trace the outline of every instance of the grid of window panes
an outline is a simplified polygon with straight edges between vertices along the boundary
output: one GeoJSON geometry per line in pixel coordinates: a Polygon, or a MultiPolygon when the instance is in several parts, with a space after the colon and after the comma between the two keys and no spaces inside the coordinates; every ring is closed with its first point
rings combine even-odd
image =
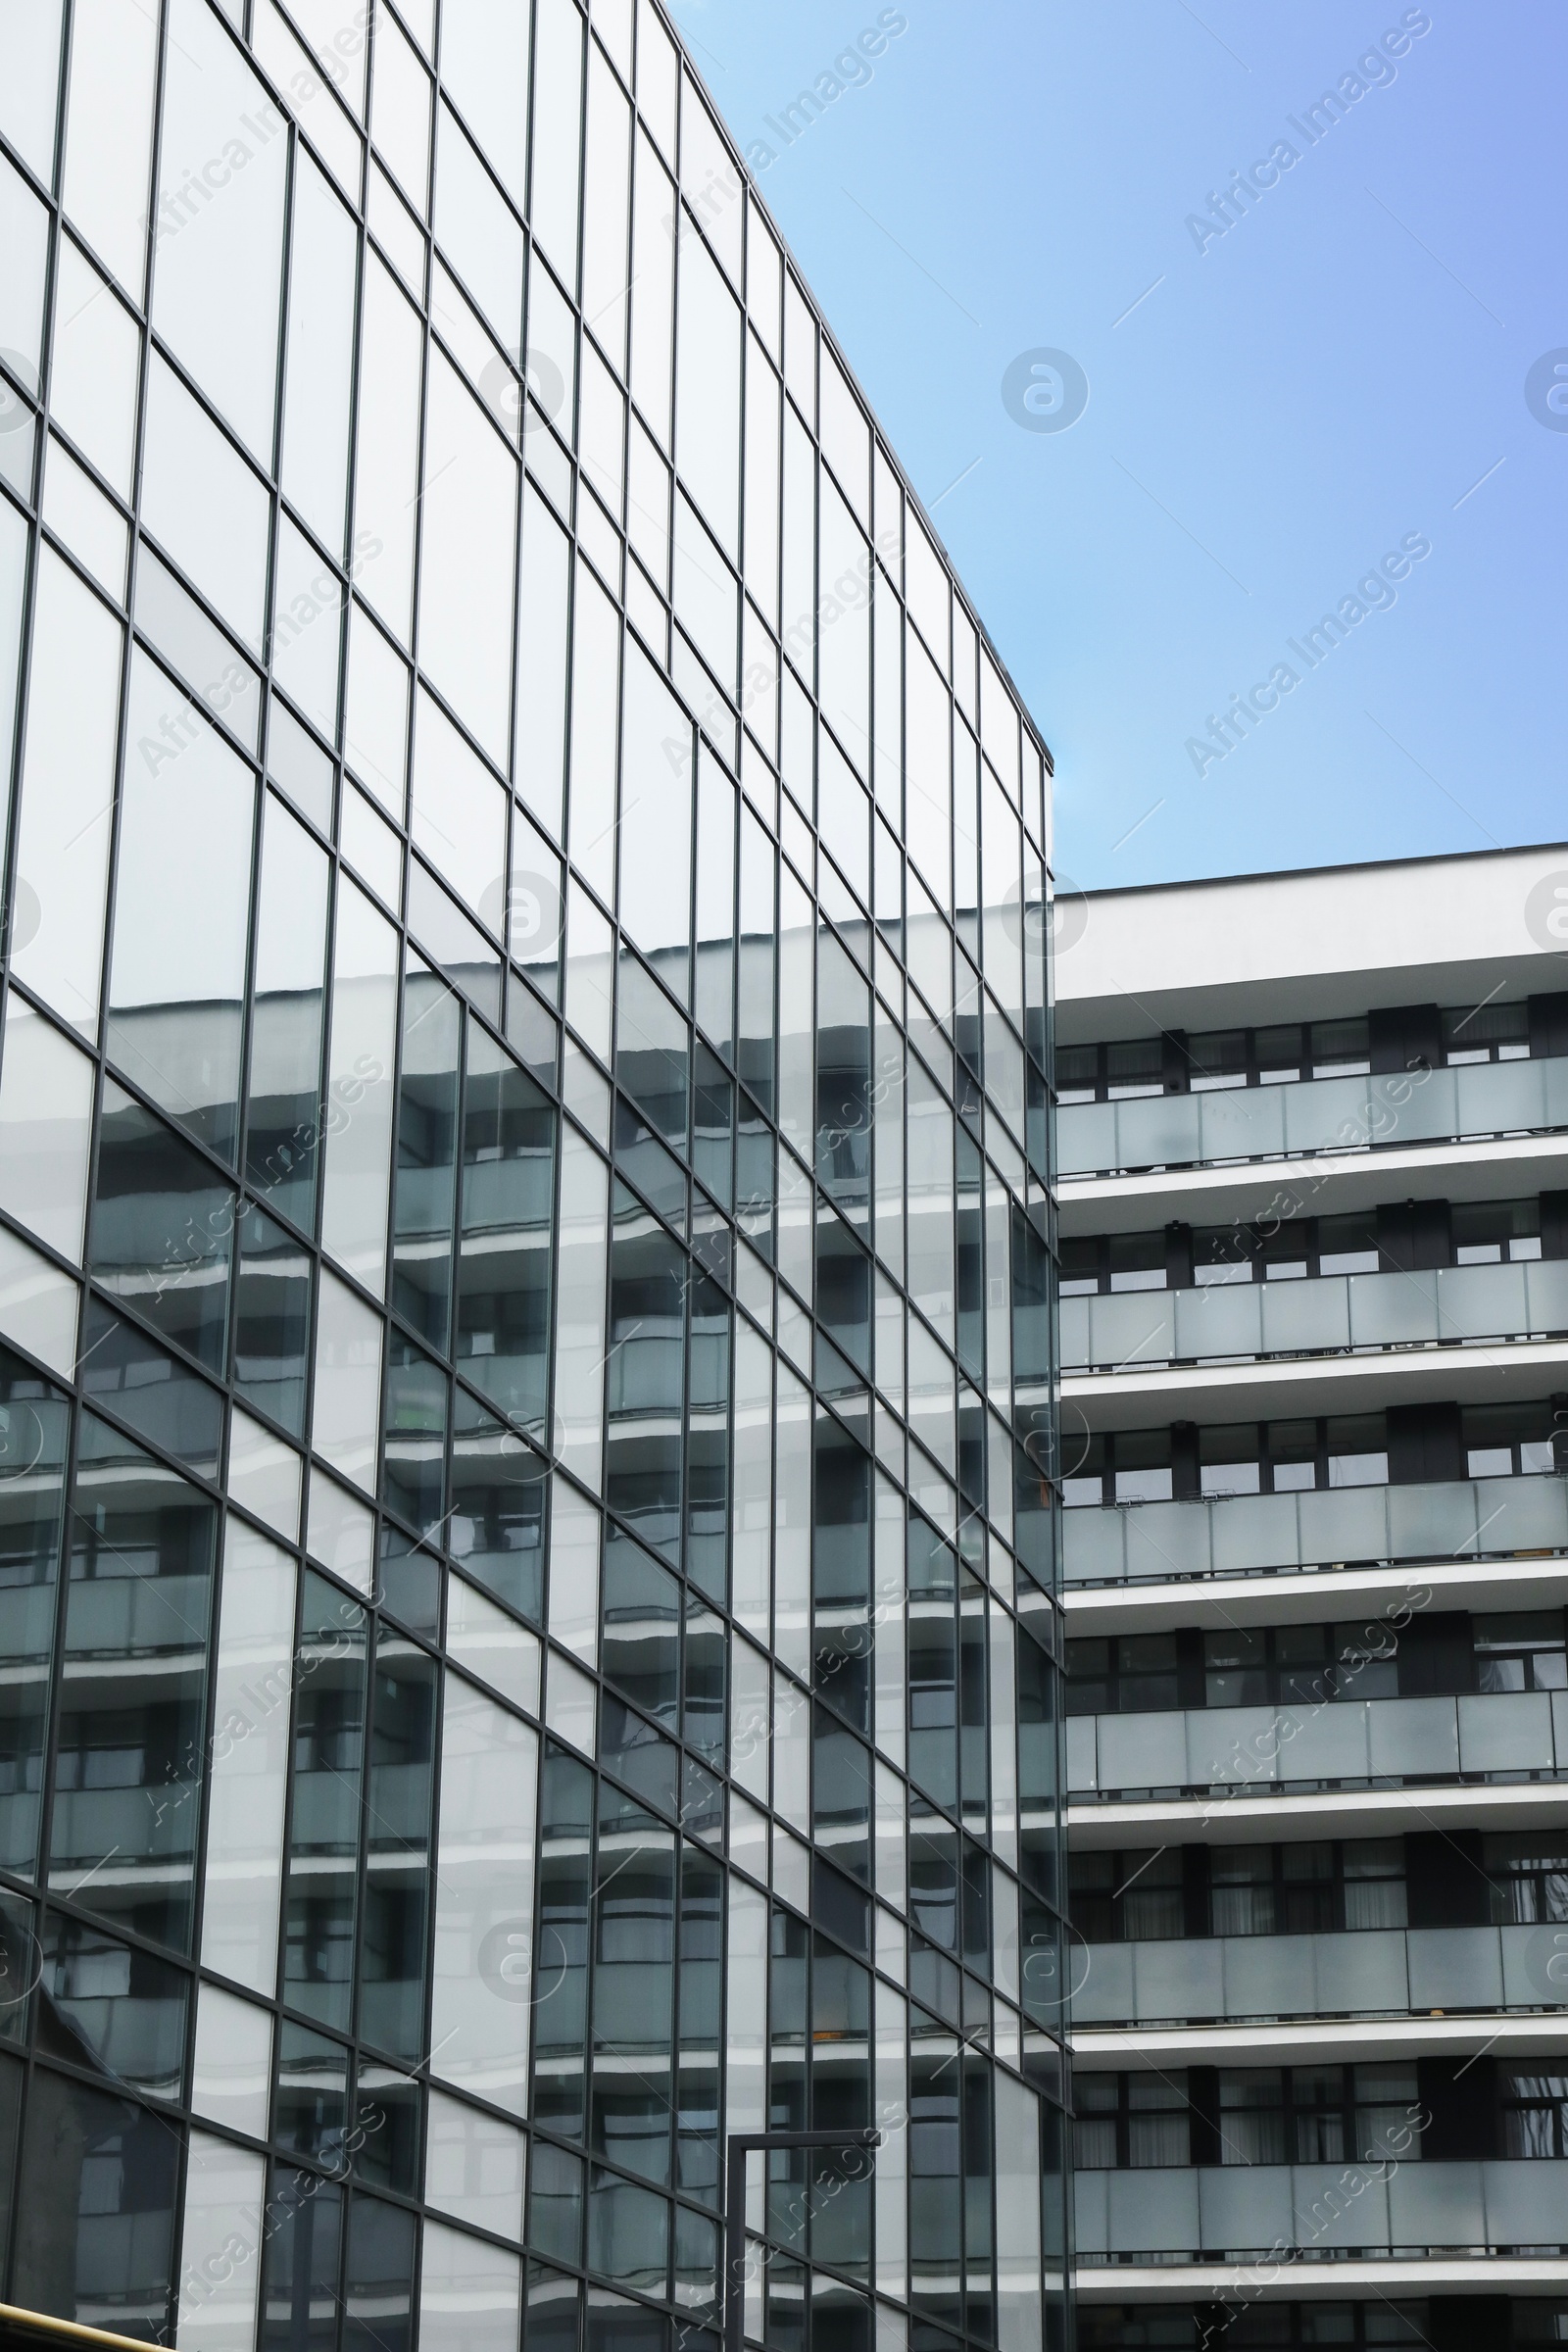
{"type": "Polygon", "coordinates": [[[707,2346],[714,2329],[724,2132],[882,2125],[872,2180],[781,2157],[754,2186],[750,2332],[823,2352],[968,2340],[1028,2352],[1058,2327],[1064,2248],[1054,1519],[1034,1456],[1049,1447],[1044,757],[659,11],[642,0],[48,0],[0,24],[0,726],[8,956],[0,1061],[1,2157],[10,2299],[125,2332],[243,2345],[707,2346]]]}
{"type": "MultiPolygon", "coordinates": [[[[1068,1507],[1094,1507],[1387,1485],[1391,1476],[1390,1415],[1367,1413],[1254,1423],[1171,1426],[1161,1430],[1126,1430],[1076,1436],[1064,1466],[1063,1496],[1068,1507]]],[[[1565,1431],[1557,1403],[1545,1400],[1455,1407],[1442,1425],[1431,1462],[1417,1462],[1431,1478],[1489,1478],[1560,1474],[1565,1431]]]]}
{"type": "MultiPolygon", "coordinates": [[[[1122,1100],[1183,1092],[1195,1093],[1367,1073],[1373,1069],[1372,1020],[1356,1017],[1205,1032],[1167,1032],[1152,1037],[1060,1048],[1057,1057],[1057,1100],[1063,1103],[1122,1100]]],[[[1549,1054],[1560,1050],[1556,1018],[1544,1011],[1556,1000],[1544,999],[1430,1010],[1430,1067],[1449,1067],[1549,1054]]],[[[1390,1067],[1408,1066],[1402,1054],[1390,1067]]]]}
{"type": "MultiPolygon", "coordinates": [[[[1344,2346],[1348,2352],[1386,2346],[1424,2348],[1443,2340],[1437,2324],[1446,2307],[1442,2300],[1379,2298],[1363,2302],[1341,2298],[1309,2303],[1257,2298],[1248,2304],[1230,2300],[1185,2305],[1173,2303],[1081,2304],[1077,2320],[1078,2339],[1087,2352],[1201,2352],[1217,2339],[1241,2347],[1344,2346]]],[[[1554,2342],[1568,2338],[1568,2309],[1545,2298],[1517,2298],[1505,2303],[1500,2343],[1554,2342]]],[[[1456,2298],[1458,2324],[1473,2326],[1473,2306],[1456,2298]]]]}
{"type": "Polygon", "coordinates": [[[1403,1205],[1329,1216],[1217,1226],[1169,1225],[1154,1231],[1062,1238],[1058,1244],[1062,1297],[1328,1278],[1344,1274],[1430,1272],[1438,1268],[1533,1262],[1568,1255],[1568,1226],[1560,1193],[1531,1199],[1422,1203],[1420,1255],[1411,1248],[1411,1220],[1403,1205]]]}

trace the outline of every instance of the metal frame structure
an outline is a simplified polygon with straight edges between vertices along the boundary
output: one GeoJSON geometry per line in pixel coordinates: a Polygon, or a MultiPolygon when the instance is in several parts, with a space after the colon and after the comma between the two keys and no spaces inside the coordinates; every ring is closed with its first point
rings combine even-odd
{"type": "Polygon", "coordinates": [[[724,2272],[722,2309],[722,2352],[742,2352],[744,2336],[746,2166],[749,2154],[759,2151],[832,2148],[874,2150],[881,2145],[882,2132],[875,2126],[858,2132],[825,2131],[782,2132],[729,2134],[726,2141],[726,2183],[724,2225],[724,2272]]]}

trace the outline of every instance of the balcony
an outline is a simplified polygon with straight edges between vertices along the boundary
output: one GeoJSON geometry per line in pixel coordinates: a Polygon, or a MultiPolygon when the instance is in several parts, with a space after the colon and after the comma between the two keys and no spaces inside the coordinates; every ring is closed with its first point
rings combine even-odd
{"type": "Polygon", "coordinates": [[[1568,1126],[1568,1056],[1494,1063],[1390,1076],[1334,1078],[1284,1085],[1061,1106],[1056,1113],[1056,1173],[1063,1179],[1260,1158],[1272,1158],[1544,1131],[1568,1126]]]}
{"type": "Polygon", "coordinates": [[[1263,1935],[1092,1944],[1077,1947],[1071,2018],[1075,2036],[1097,2029],[1256,2024],[1299,2020],[1484,2015],[1568,2011],[1568,1981],[1561,1982],[1568,1928],[1544,1925],[1341,1931],[1312,1935],[1263,1935]]]}
{"type": "Polygon", "coordinates": [[[1212,2169],[1152,2168],[1115,2172],[1079,2172],[1075,2178],[1077,2259],[1081,2264],[1170,2263],[1256,2256],[1310,2259],[1360,2253],[1383,2259],[1508,2252],[1543,2255],[1568,2250],[1568,2162],[1545,2160],[1444,2162],[1400,2161],[1392,2155],[1380,2160],[1317,2166],[1230,2166],[1212,2169]]]}
{"type": "Polygon", "coordinates": [[[1152,1582],[1434,1559],[1538,1556],[1568,1551],[1568,1482],[1558,1475],[1340,1489],[1198,1500],[1076,1508],[1063,1512],[1063,1574],[1068,1585],[1152,1582]]]}
{"type": "Polygon", "coordinates": [[[1061,1363],[1065,1373],[1139,1371],[1164,1364],[1357,1352],[1521,1338],[1552,1339],[1568,1334],[1568,1258],[1524,1263],[1453,1267],[1419,1273],[1386,1272],[1292,1281],[1223,1283],[1199,1288],[1064,1298],[1060,1302],[1061,1363]]]}
{"type": "Polygon", "coordinates": [[[1479,1782],[1568,1778],[1568,1690],[1360,1699],[1351,1697],[1279,1707],[1255,1706],[1136,1712],[1069,1718],[1065,1728],[1069,1801],[1081,1802],[1086,1794],[1219,1794],[1214,1820],[1222,1821],[1222,1799],[1297,1789],[1389,1788],[1464,1777],[1479,1782]]]}

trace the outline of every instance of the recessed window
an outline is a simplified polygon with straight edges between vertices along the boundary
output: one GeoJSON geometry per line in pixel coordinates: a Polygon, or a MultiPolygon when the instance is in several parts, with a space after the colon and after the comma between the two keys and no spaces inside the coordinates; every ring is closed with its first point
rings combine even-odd
{"type": "Polygon", "coordinates": [[[1105,1050],[1107,1099],[1114,1101],[1163,1094],[1163,1045],[1159,1038],[1109,1045],[1105,1050]]]}
{"type": "Polygon", "coordinates": [[[1309,1057],[1313,1078],[1370,1073],[1369,1023],[1363,1018],[1312,1023],[1309,1033],[1309,1057]]]}
{"type": "Polygon", "coordinates": [[[1257,1425],[1218,1425],[1199,1432],[1200,1491],[1205,1497],[1259,1494],[1262,1482],[1257,1425]]]}
{"type": "Polygon", "coordinates": [[[1097,1239],[1076,1239],[1062,1238],[1059,1243],[1060,1279],[1059,1286],[1062,1298],[1097,1293],[1100,1287],[1101,1245],[1097,1239]]]}
{"type": "Polygon", "coordinates": [[[1452,1204],[1450,1211],[1453,1262],[1458,1265],[1531,1261],[1541,1257],[1540,1205],[1538,1198],[1512,1201],[1452,1204]]]}
{"type": "Polygon", "coordinates": [[[1381,1263],[1376,1235],[1375,1217],[1369,1212],[1319,1218],[1317,1226],[1317,1271],[1323,1277],[1379,1272],[1381,1263]]]}
{"type": "Polygon", "coordinates": [[[1118,1468],[1115,1474],[1115,1499],[1119,1503],[1170,1500],[1172,1496],[1172,1475],[1170,1469],[1151,1466],[1124,1470],[1118,1468]]]}
{"type": "Polygon", "coordinates": [[[1298,1279],[1306,1277],[1310,1271],[1308,1260],[1311,1237],[1310,1226],[1304,1221],[1293,1221],[1264,1236],[1261,1262],[1264,1279],[1298,1279]]]}
{"type": "Polygon", "coordinates": [[[1447,1066],[1461,1066],[1493,1060],[1526,1058],[1530,1053],[1528,1004],[1523,1002],[1501,1003],[1494,1001],[1471,1006],[1446,1009],[1442,1016],[1444,1058],[1447,1066]]]}
{"type": "Polygon", "coordinates": [[[1568,1654],[1565,1650],[1564,1618],[1562,1610],[1478,1615],[1472,1621],[1478,1687],[1483,1693],[1568,1689],[1568,1654]]]}
{"type": "Polygon", "coordinates": [[[1109,1287],[1112,1292],[1165,1289],[1167,1279],[1164,1235],[1160,1232],[1110,1237],[1109,1246],[1109,1287]]]}
{"type": "Polygon", "coordinates": [[[1494,1924],[1568,1923],[1568,1832],[1560,1829],[1524,1833],[1488,1834],[1483,1840],[1483,1868],[1489,1885],[1491,1917],[1494,1924]]]}
{"type": "Polygon", "coordinates": [[[1568,2155],[1568,2072],[1552,2071],[1552,2060],[1540,2061],[1543,2072],[1509,2071],[1499,2074],[1498,2086],[1502,2125],[1502,2151],[1505,2158],[1561,2158],[1568,2155]]]}
{"type": "Polygon", "coordinates": [[[1187,1042],[1190,1092],[1200,1092],[1246,1086],[1248,1079],[1249,1058],[1247,1030],[1234,1030],[1190,1036],[1187,1042]]]}
{"type": "Polygon", "coordinates": [[[1331,1489],[1388,1483],[1389,1470],[1383,1415],[1333,1417],[1327,1423],[1328,1483],[1331,1489]]]}
{"type": "Polygon", "coordinates": [[[1057,1101],[1062,1104],[1091,1102],[1095,1099],[1099,1074],[1099,1048],[1095,1046],[1058,1046],[1055,1054],[1055,1077],[1057,1101]]]}
{"type": "Polygon", "coordinates": [[[1544,1402],[1465,1407],[1461,1414],[1461,1442],[1465,1454],[1466,1474],[1472,1478],[1549,1474],[1555,1466],[1552,1407],[1544,1402]]]}

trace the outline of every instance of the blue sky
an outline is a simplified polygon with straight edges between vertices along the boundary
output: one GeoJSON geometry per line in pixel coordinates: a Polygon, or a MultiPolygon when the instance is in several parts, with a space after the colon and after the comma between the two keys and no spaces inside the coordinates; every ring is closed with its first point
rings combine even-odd
{"type": "MultiPolygon", "coordinates": [[[[760,175],[764,194],[1056,759],[1058,865],[1082,888],[1562,839],[1568,835],[1568,678],[1564,635],[1568,435],[1528,374],[1568,343],[1562,113],[1568,89],[1568,15],[1543,0],[1407,8],[1395,0],[676,0],[677,19],[734,135],[777,150],[760,175]],[[1087,378],[1088,404],[1068,429],[1024,429],[1003,401],[1004,371],[1041,351],[1067,354],[1087,378]],[[904,18],[876,64],[787,146],[765,125],[866,29],[904,18]],[[1188,221],[1283,142],[1298,152],[1219,235],[1188,221]],[[1328,612],[1345,633],[1312,662],[1289,650],[1328,612]],[[1208,722],[1262,686],[1222,755],[1208,722]],[[1305,111],[1327,90],[1344,112],[1311,142],[1305,111]],[[1403,54],[1357,71],[1387,32],[1403,54]],[[1403,544],[1430,543],[1397,578],[1403,544]]],[[[1039,378],[1034,411],[1060,416],[1061,371],[1039,378]]]]}

